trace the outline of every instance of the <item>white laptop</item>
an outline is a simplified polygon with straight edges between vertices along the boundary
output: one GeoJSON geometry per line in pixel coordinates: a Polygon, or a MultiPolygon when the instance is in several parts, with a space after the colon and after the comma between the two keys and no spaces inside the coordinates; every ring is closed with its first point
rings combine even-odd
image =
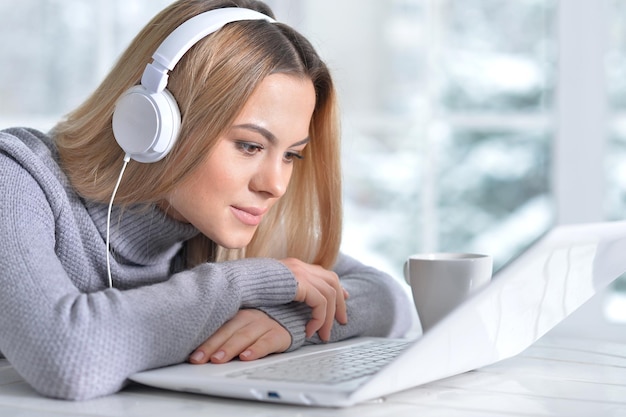
{"type": "Polygon", "coordinates": [[[306,346],[294,352],[278,354],[251,362],[235,361],[220,365],[211,364],[201,365],[181,364],[138,373],[130,378],[137,382],[165,389],[252,400],[330,407],[344,407],[488,365],[520,353],[620,275],[626,272],[626,221],[558,226],[547,233],[522,254],[495,274],[490,284],[465,302],[424,335],[413,341],[381,338],[357,338],[342,342],[318,346],[306,346]],[[387,344],[397,351],[394,357],[385,362],[383,350],[367,353],[379,343],[387,344]],[[337,372],[327,376],[322,370],[327,362],[337,372]],[[359,364],[349,364],[349,359],[359,359],[359,364]]]}

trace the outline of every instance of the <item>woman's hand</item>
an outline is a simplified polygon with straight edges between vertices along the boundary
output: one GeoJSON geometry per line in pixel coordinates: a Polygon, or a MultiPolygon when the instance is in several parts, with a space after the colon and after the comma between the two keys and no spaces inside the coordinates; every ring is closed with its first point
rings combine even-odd
{"type": "Polygon", "coordinates": [[[225,363],[237,356],[242,360],[252,360],[260,358],[272,353],[282,352],[288,349],[291,343],[291,337],[288,331],[277,322],[260,310],[250,309],[239,310],[235,316],[221,327],[190,355],[189,362],[196,364],[203,364],[208,362],[217,363],[225,363]]]}
{"type": "Polygon", "coordinates": [[[348,294],[342,286],[336,273],[325,269],[317,265],[311,265],[292,257],[281,261],[284,265],[288,267],[294,275],[298,283],[297,291],[294,300],[305,303],[312,308],[312,317],[306,326],[306,337],[310,337],[317,331],[320,338],[324,341],[330,340],[331,329],[335,319],[342,324],[347,324],[346,298],[348,294]]]}

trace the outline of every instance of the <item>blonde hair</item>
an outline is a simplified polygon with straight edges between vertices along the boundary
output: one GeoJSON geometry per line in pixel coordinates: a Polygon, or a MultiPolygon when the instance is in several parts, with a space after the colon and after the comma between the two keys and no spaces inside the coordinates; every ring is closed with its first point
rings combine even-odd
{"type": "MultiPolygon", "coordinates": [[[[161,161],[149,164],[130,162],[116,198],[116,204],[156,204],[190,175],[211,151],[224,131],[231,125],[258,84],[271,73],[283,73],[312,80],[316,93],[316,104],[310,127],[310,142],[294,169],[288,190],[266,216],[249,245],[243,250],[231,250],[220,247],[202,235],[187,242],[187,264],[191,266],[208,261],[219,261],[249,257],[296,258],[328,268],[334,265],[340,247],[342,222],[339,129],[335,91],[330,73],[309,42],[289,26],[261,21],[234,22],[197,43],[181,60],[170,75],[168,87],[178,102],[182,117],[180,136],[170,153],[161,161]]],[[[139,33],[101,84],[87,100],[53,129],[63,167],[75,189],[83,197],[104,203],[109,199],[118,176],[124,154],[113,138],[111,120],[116,100],[125,90],[137,84],[153,52],[172,30],[193,16],[212,9],[235,6],[253,9],[273,17],[271,10],[262,2],[251,0],[210,1],[179,0],[161,12],[139,33]]]]}

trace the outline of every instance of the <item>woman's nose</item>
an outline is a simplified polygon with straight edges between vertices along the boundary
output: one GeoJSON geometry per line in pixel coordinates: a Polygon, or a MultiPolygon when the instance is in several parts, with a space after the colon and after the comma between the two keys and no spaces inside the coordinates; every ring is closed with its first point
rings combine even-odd
{"type": "Polygon", "coordinates": [[[262,165],[252,180],[252,187],[254,191],[266,193],[267,194],[274,198],[278,198],[285,194],[291,175],[291,166],[286,164],[282,160],[278,162],[268,162],[262,165]]]}

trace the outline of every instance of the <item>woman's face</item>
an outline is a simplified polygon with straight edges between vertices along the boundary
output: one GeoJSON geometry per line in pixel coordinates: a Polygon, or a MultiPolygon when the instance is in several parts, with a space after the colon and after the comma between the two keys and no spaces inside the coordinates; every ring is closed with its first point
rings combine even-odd
{"type": "Polygon", "coordinates": [[[287,189],[293,170],[309,140],[309,126],[315,104],[315,91],[311,81],[283,74],[272,74],[263,80],[247,102],[231,127],[219,140],[213,151],[190,177],[166,198],[165,207],[168,214],[178,220],[191,223],[209,238],[221,246],[232,249],[245,247],[250,241],[263,217],[287,189]]]}

